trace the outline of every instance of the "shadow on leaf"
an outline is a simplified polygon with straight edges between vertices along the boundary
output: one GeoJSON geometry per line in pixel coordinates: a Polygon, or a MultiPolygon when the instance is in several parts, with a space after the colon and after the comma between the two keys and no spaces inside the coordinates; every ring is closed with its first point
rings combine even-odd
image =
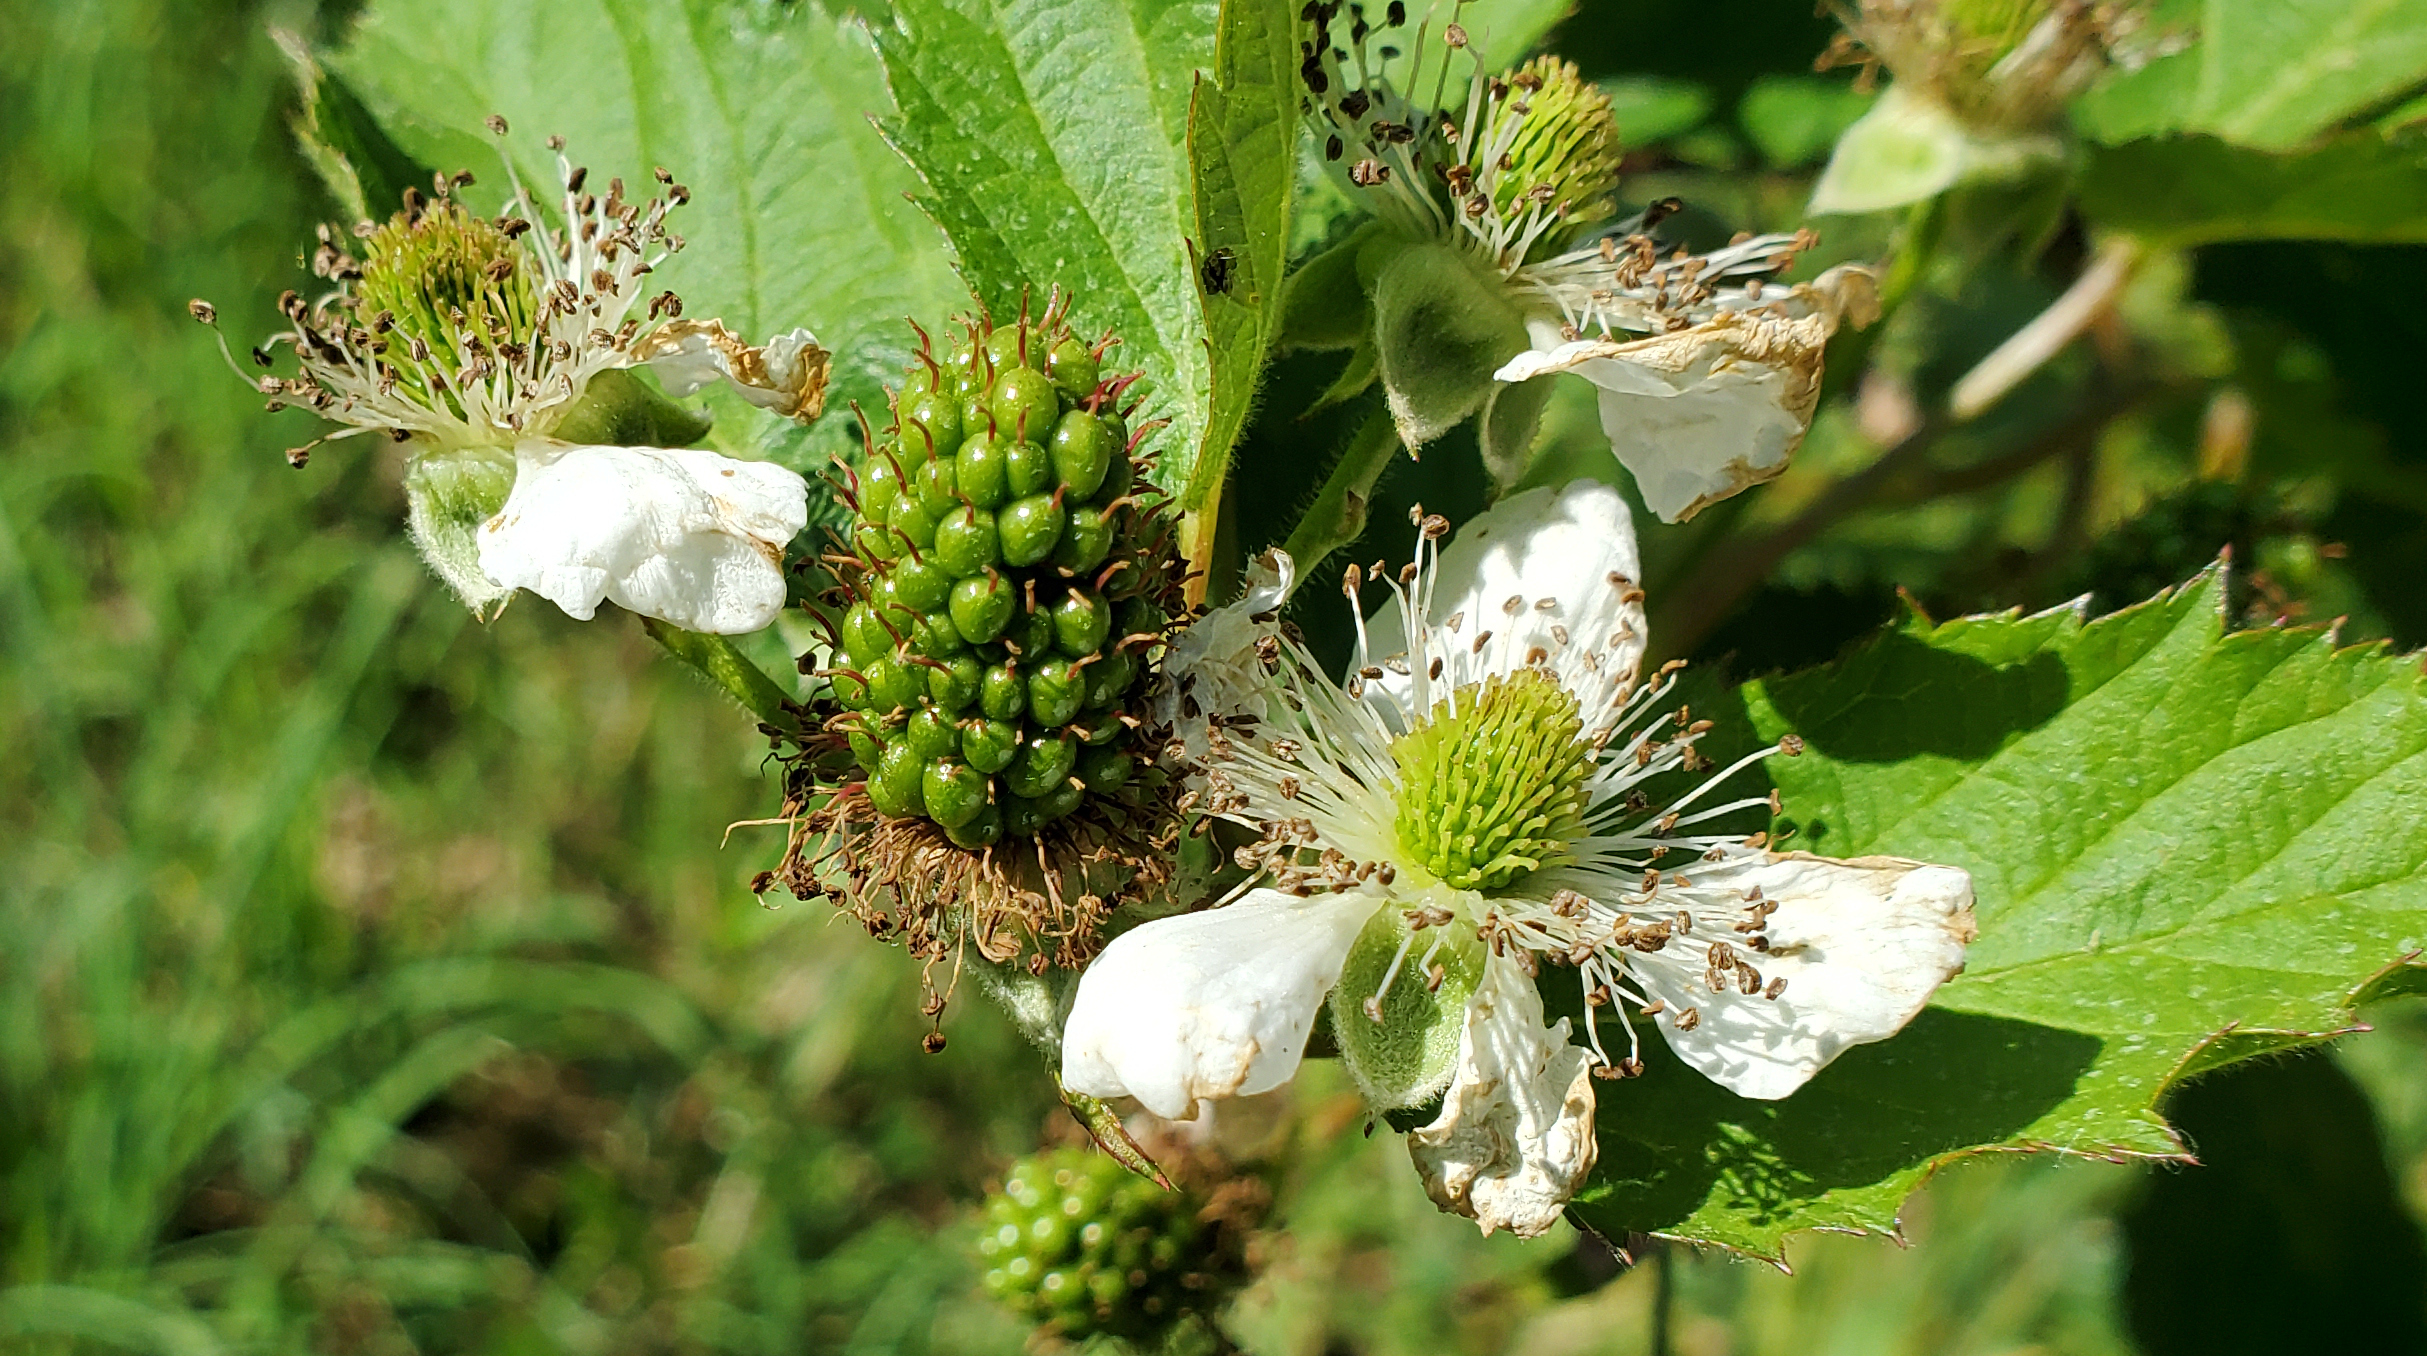
{"type": "Polygon", "coordinates": [[[1887,1228],[1910,1180],[1880,1201],[1820,1205],[1826,1192],[1885,1185],[1916,1174],[1937,1156],[2012,1139],[2069,1096],[2100,1050],[2099,1040],[2079,1033],[2001,1018],[1928,1008],[1896,1039],[1849,1051],[1788,1100],[1765,1102],[1739,1098],[1676,1061],[1656,1038],[1645,1043],[1646,1074],[1627,1083],[1599,1085],[1600,1161],[1574,1214],[1607,1237],[1630,1231],[1676,1233],[1754,1249],[1781,1230],[1825,1226],[1887,1228]]]}
{"type": "Polygon", "coordinates": [[[1840,762],[1887,763],[1928,754],[1971,761],[1987,757],[2019,733],[2047,723],[2065,706],[2069,677],[2061,657],[2043,649],[2013,664],[1995,665],[1972,656],[1934,647],[1904,631],[1890,630],[1834,666],[1764,681],[1762,687],[1770,702],[1810,747],[1840,762]]]}

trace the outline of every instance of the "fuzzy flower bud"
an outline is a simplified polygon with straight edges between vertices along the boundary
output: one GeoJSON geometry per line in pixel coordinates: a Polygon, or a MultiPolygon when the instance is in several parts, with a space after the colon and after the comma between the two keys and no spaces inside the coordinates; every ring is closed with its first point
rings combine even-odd
{"type": "Polygon", "coordinates": [[[2012,178],[2058,162],[2065,151],[2060,131],[2067,103],[2126,54],[2123,46],[2140,22],[2130,6],[2075,0],[1862,0],[1836,6],[1846,28],[1819,65],[1860,65],[1866,85],[1883,66],[1895,83],[1843,137],[1813,194],[1814,213],[1878,211],[1925,199],[1961,182],[2012,178]]]}

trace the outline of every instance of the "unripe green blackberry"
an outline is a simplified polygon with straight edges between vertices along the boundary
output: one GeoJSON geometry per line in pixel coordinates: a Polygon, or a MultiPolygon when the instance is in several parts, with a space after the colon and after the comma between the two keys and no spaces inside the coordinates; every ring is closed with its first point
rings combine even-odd
{"type": "MultiPolygon", "coordinates": [[[[1159,762],[1168,731],[1153,724],[1146,696],[1166,628],[1186,610],[1174,512],[1140,451],[1161,420],[1135,424],[1137,377],[1103,373],[1110,336],[1090,345],[1071,332],[1059,294],[1040,317],[999,326],[981,317],[941,354],[921,330],[917,357],[882,429],[864,424],[865,452],[841,472],[838,496],[850,510],[825,558],[839,582],[820,611],[832,644],[801,663],[830,684],[810,705],[812,732],[788,758],[786,813],[794,827],[782,866],[768,877],[800,897],[831,897],[871,931],[934,963],[973,945],[993,963],[1078,968],[1100,948],[1102,921],[1122,905],[1158,895],[1174,871],[1178,786],[1159,762]]],[[[931,988],[922,1010],[938,1017],[944,998],[931,988]]]]}
{"type": "Polygon", "coordinates": [[[1158,1341],[1184,1316],[1211,1312],[1245,1277],[1239,1232],[1193,1191],[1165,1191],[1094,1149],[1061,1149],[1024,1159],[1010,1170],[1000,1191],[989,1194],[981,1214],[976,1250],[985,1269],[982,1284],[991,1295],[1046,1330],[1073,1340],[1105,1333],[1143,1344],[1158,1341]]]}
{"type": "Polygon", "coordinates": [[[887,430],[871,440],[858,471],[857,503],[847,537],[856,558],[834,671],[852,750],[876,808],[890,818],[927,818],[961,849],[985,849],[1003,836],[1030,837],[1098,799],[1122,796],[1141,748],[1123,716],[1136,708],[1146,676],[1136,654],[1163,626],[1173,572],[1158,517],[1129,494],[1140,473],[1117,403],[1130,379],[1100,377],[1101,348],[1082,345],[1057,312],[1001,328],[982,322],[944,359],[922,353],[887,430]],[[1075,749],[1107,751],[1081,765],[1075,749]]]}

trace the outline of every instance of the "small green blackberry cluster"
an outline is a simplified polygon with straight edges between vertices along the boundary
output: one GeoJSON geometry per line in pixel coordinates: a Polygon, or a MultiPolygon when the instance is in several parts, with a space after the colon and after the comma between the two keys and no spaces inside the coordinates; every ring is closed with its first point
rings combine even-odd
{"type": "Polygon", "coordinates": [[[1020,1161],[984,1205],[977,1248],[986,1269],[982,1282],[989,1294],[1045,1329],[1072,1340],[1107,1334],[1143,1344],[1159,1340],[1187,1315],[1207,1313],[1245,1278],[1238,1232],[1194,1192],[1164,1190],[1094,1149],[1060,1149],[1020,1161]]]}
{"type": "Polygon", "coordinates": [[[963,850],[1036,835],[1095,797],[1118,797],[1150,755],[1136,733],[1146,655],[1180,600],[1168,522],[1133,450],[1147,429],[1132,431],[1119,404],[1136,378],[1102,374],[1106,346],[1079,341],[1055,305],[1042,318],[999,327],[976,319],[961,344],[939,359],[925,339],[883,438],[873,438],[857,474],[845,569],[852,596],[841,620],[834,692],[847,713],[829,726],[845,734],[872,808],[892,820],[928,819],[963,850]]]}

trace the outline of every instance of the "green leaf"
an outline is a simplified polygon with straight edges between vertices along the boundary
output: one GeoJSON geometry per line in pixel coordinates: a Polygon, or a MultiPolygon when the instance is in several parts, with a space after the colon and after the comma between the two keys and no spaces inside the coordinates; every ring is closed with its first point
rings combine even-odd
{"type": "MultiPolygon", "coordinates": [[[[503,191],[496,141],[482,127],[490,113],[510,120],[503,148],[538,195],[555,185],[557,170],[542,138],[561,133],[596,187],[617,175],[645,195],[653,166],[666,166],[695,196],[671,218],[689,244],[656,275],[685,298],[689,315],[717,317],[753,340],[805,324],[837,355],[830,409],[854,400],[882,409],[882,384],[898,383],[912,343],[903,315],[934,316],[964,302],[933,229],[902,197],[916,182],[865,121],[887,106],[880,68],[864,31],[814,5],[740,6],[713,0],[372,0],[345,47],[329,59],[400,147],[424,163],[479,175],[473,196],[503,191]]],[[[734,433],[796,441],[801,436],[734,405],[734,433]]],[[[817,442],[828,447],[857,438],[846,416],[821,421],[817,442]]]]}
{"type": "Polygon", "coordinates": [[[1150,414],[1171,419],[1159,478],[1172,487],[1190,483],[1213,414],[1207,333],[1186,241],[1196,230],[1186,138],[1195,70],[1214,66],[1214,6],[1161,0],[1071,5],[1042,0],[904,0],[877,37],[899,113],[884,124],[887,137],[926,183],[919,201],[950,237],[967,285],[998,318],[1018,313],[1024,294],[1037,307],[1056,284],[1073,294],[1072,317],[1082,331],[1113,329],[1123,342],[1108,361],[1147,374],[1150,414]]]}
{"type": "Polygon", "coordinates": [[[1209,406],[1197,464],[1181,496],[1182,507],[1195,508],[1219,493],[1231,449],[1245,423],[1267,353],[1276,337],[1290,240],[1290,209],[1295,187],[1299,139],[1293,6],[1285,0],[1225,0],[1220,12],[1213,79],[1200,79],[1189,111],[1188,138],[1196,226],[1194,259],[1203,280],[1209,262],[1224,270],[1221,291],[1200,289],[1209,358],[1209,406]]]}
{"type": "Polygon", "coordinates": [[[271,35],[288,61],[297,82],[297,105],[289,124],[304,155],[342,211],[352,220],[377,219],[395,210],[406,188],[427,192],[433,174],[401,151],[378,127],[359,99],[344,83],[327,72],[299,33],[275,27],[271,35]]]}
{"type": "Polygon", "coordinates": [[[1820,161],[1834,143],[1869,108],[1873,97],[1845,79],[1806,75],[1765,75],[1755,80],[1739,104],[1738,120],[1747,136],[1771,168],[1789,169],[1820,161]]]}
{"type": "Polygon", "coordinates": [[[1631,76],[1600,81],[1599,88],[1611,101],[1613,118],[1624,146],[1638,149],[1670,138],[1700,125],[1711,109],[1710,93],[1698,83],[1652,76],[1631,76]]]}
{"type": "MultiPolygon", "coordinates": [[[[1575,0],[1472,0],[1457,7],[1457,20],[1467,31],[1486,69],[1497,71],[1516,64],[1575,8],[1575,0]]],[[[1451,6],[1437,3],[1432,9],[1435,20],[1429,33],[1437,33],[1451,6]]],[[[1427,7],[1420,3],[1410,4],[1411,23],[1424,18],[1427,7]]]]}
{"type": "Polygon", "coordinates": [[[2347,1030],[2358,996],[2427,946],[2427,679],[2417,657],[2336,647],[2320,630],[2222,632],[2220,571],[2165,597],[2087,625],[2072,611],[1901,624],[1833,666],[1741,688],[1742,711],[1720,714],[1764,740],[1799,732],[1808,751],[1769,761],[1799,847],[1839,857],[1888,854],[1959,865],[1974,874],[1979,931],[1965,971],[1896,1039],[1849,1052],[1788,1100],[1738,1100],[1647,1046],[1651,1072],[1603,1094],[1601,1164],[1579,1215],[1602,1230],[1640,1229],[1775,1255],[1788,1231],[1819,1227],[1893,1232],[1902,1198],[1936,1167],[1983,1149],[2051,1149],[2116,1158],[2182,1154],[2158,1110],[2167,1090],[2189,1074],[2347,1030]]]}
{"type": "Polygon", "coordinates": [[[2427,82],[2427,0],[2197,0],[2164,6],[2149,21],[2154,32],[2187,31],[2196,37],[2185,49],[2107,80],[2076,103],[2076,122],[2090,137],[2110,144],[2168,132],[2205,132],[2243,146],[2276,150],[2292,149],[2427,82]]]}
{"type": "Polygon", "coordinates": [[[2206,136],[2156,138],[2089,150],[2077,188],[2084,213],[2100,225],[2130,231],[2161,245],[2184,247],[2237,239],[2328,239],[2377,242],[2427,242],[2427,147],[2415,137],[2392,139],[2364,130],[2339,135],[2311,149],[2284,154],[2248,149],[2206,136]]]}

